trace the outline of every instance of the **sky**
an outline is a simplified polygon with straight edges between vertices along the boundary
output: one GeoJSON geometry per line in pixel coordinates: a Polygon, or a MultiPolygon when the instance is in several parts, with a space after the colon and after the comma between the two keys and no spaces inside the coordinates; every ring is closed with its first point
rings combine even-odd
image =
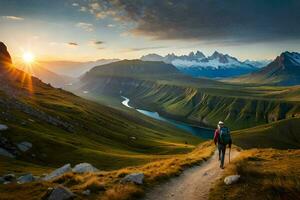
{"type": "Polygon", "coordinates": [[[162,55],[173,53],[180,55],[199,50],[208,56],[215,51],[229,54],[242,60],[249,59],[253,60],[272,59],[284,51],[295,51],[300,52],[300,0],[294,0],[50,0],[0,0],[0,40],[6,44],[13,57],[17,58],[29,51],[33,53],[38,60],[61,60],[86,61],[107,58],[134,59],[149,53],[156,53],[162,55]]]}

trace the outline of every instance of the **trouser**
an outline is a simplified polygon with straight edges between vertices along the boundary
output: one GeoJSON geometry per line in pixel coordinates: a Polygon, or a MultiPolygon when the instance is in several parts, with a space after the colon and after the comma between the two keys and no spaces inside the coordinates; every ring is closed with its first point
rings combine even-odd
{"type": "Polygon", "coordinates": [[[224,165],[225,155],[226,149],[226,145],[220,144],[219,142],[218,146],[219,156],[220,163],[220,167],[223,167],[224,165]]]}

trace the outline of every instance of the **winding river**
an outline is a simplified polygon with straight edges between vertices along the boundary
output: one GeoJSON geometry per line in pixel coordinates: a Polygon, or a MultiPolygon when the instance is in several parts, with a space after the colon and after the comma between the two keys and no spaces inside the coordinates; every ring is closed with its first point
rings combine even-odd
{"type": "Polygon", "coordinates": [[[152,118],[158,120],[168,123],[176,127],[194,135],[200,137],[204,139],[211,139],[213,136],[213,130],[211,129],[199,127],[185,123],[178,121],[173,120],[165,117],[160,116],[159,113],[145,110],[135,108],[130,106],[129,103],[130,99],[126,97],[122,96],[123,99],[122,104],[127,107],[133,109],[134,109],[140,113],[152,118]]]}

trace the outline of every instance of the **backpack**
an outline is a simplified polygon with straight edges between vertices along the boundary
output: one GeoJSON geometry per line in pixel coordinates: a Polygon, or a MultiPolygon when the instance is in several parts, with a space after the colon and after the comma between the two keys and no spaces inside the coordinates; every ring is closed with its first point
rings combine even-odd
{"type": "Polygon", "coordinates": [[[231,141],[231,137],[229,129],[227,127],[223,127],[220,129],[219,138],[220,143],[226,145],[230,143],[231,141]]]}

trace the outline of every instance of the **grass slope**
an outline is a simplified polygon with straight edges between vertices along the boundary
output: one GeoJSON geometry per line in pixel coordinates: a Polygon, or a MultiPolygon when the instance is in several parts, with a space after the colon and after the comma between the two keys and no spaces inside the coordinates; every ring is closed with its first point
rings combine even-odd
{"type": "MultiPolygon", "coordinates": [[[[88,162],[94,165],[100,169],[116,169],[121,167],[142,164],[154,160],[162,158],[170,154],[185,153],[192,150],[201,140],[163,123],[143,117],[134,113],[125,113],[94,102],[83,99],[73,94],[60,89],[56,89],[25,73],[19,70],[12,68],[8,70],[1,69],[0,92],[0,123],[8,125],[9,129],[0,134],[7,138],[14,144],[24,141],[28,141],[33,144],[33,148],[29,151],[17,157],[20,160],[33,163],[45,169],[57,167],[67,163],[76,164],[82,162],[88,162]],[[130,139],[134,137],[137,139],[130,139]]],[[[11,163],[11,167],[9,171],[14,172],[14,167],[18,165],[13,161],[6,161],[11,163]]],[[[8,172],[6,167],[0,166],[1,173],[8,172]]]]}
{"type": "Polygon", "coordinates": [[[156,111],[163,115],[191,123],[202,124],[213,126],[220,120],[225,121],[232,129],[236,130],[255,126],[300,115],[299,88],[295,87],[258,86],[250,85],[234,85],[206,79],[197,79],[175,72],[174,68],[170,65],[163,65],[159,62],[146,62],[133,60],[135,61],[121,61],[105,66],[100,66],[93,69],[83,77],[76,91],[78,95],[83,95],[82,91],[88,91],[85,97],[98,101],[106,100],[100,96],[110,96],[106,99],[119,99],[120,95],[126,96],[130,98],[132,104],[138,107],[151,110],[156,111]],[[119,69],[123,73],[117,73],[119,69]]]}
{"type": "Polygon", "coordinates": [[[300,118],[293,118],[276,122],[247,129],[237,131],[233,133],[234,143],[239,146],[246,149],[253,148],[266,148],[289,149],[300,149],[300,118]]]}
{"type": "Polygon", "coordinates": [[[275,200],[290,199],[292,200],[299,199],[300,193],[300,150],[285,150],[263,149],[265,150],[257,149],[244,151],[231,167],[225,169],[225,175],[215,186],[211,191],[209,199],[214,200],[227,200],[225,199],[236,200],[240,199],[249,200],[266,200],[270,199],[275,200]],[[223,181],[225,176],[236,174],[242,175],[241,176],[240,180],[236,183],[232,185],[225,185],[223,181]]]}

